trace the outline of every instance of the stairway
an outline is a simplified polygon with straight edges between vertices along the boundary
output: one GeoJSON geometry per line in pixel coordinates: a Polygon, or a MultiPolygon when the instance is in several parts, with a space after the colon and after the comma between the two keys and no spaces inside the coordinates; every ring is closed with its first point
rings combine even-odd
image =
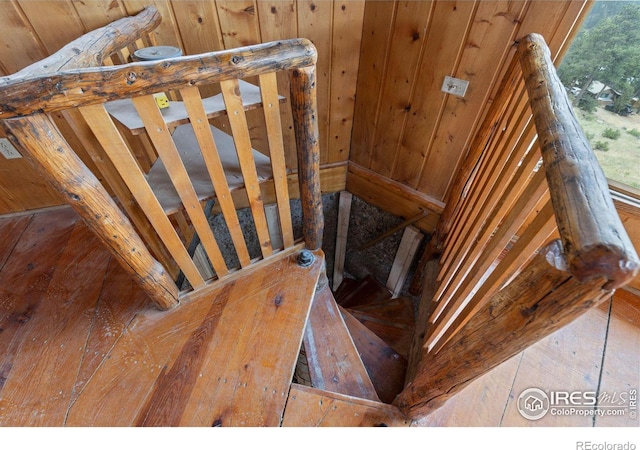
{"type": "Polygon", "coordinates": [[[407,367],[407,356],[415,325],[413,300],[406,298],[393,298],[388,289],[370,275],[362,280],[345,278],[334,294],[327,286],[316,293],[305,332],[300,360],[296,373],[298,383],[322,390],[368,400],[391,403],[403,388],[407,367]]]}

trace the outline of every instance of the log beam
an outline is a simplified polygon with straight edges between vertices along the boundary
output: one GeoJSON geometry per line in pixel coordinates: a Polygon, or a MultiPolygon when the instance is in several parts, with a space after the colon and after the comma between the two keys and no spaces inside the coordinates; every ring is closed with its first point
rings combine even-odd
{"type": "Polygon", "coordinates": [[[154,302],[159,309],[166,310],[178,304],[178,288],[162,265],[153,258],[131,224],[98,180],[73,151],[50,118],[42,113],[28,117],[0,121],[8,137],[12,143],[33,166],[83,219],[104,244],[108,246],[123,267],[135,279],[154,302]]]}
{"type": "Polygon", "coordinates": [[[266,43],[234,49],[149,62],[139,62],[114,66],[106,66],[52,73],[45,76],[29,73],[23,76],[14,75],[0,79],[0,119],[25,116],[41,112],[51,112],[124,98],[217,83],[226,80],[250,77],[269,72],[309,67],[313,67],[317,59],[316,49],[309,40],[300,38],[266,43]]]}
{"type": "Polygon", "coordinates": [[[473,318],[437,353],[424,353],[414,376],[394,402],[403,413],[413,418],[425,417],[473,381],[493,368],[576,319],[588,310],[609,297],[612,292],[603,287],[608,281],[604,278],[597,278],[583,284],[564,269],[564,253],[560,241],[556,240],[540,251],[532,261],[512,283],[491,298],[473,318]]]}
{"type": "Polygon", "coordinates": [[[160,25],[162,18],[155,6],[148,6],[135,16],[121,18],[105,26],[87,33],[66,45],[55,53],[46,58],[36,62],[9,76],[0,78],[0,86],[13,80],[34,77],[81,68],[102,66],[104,59],[117,50],[126,47],[150,32],[160,25]]]}
{"type": "Polygon", "coordinates": [[[543,160],[555,215],[570,271],[578,280],[585,281],[604,276],[609,280],[608,288],[612,289],[626,284],[639,273],[640,265],[638,256],[623,226],[611,197],[607,180],[574,114],[565,90],[555,70],[549,50],[542,36],[534,33],[522,38],[518,46],[518,53],[542,150],[543,160]]]}
{"type": "Polygon", "coordinates": [[[315,66],[294,69],[290,73],[291,97],[291,105],[294,123],[297,150],[298,172],[303,219],[303,234],[306,247],[310,250],[316,250],[321,248],[323,235],[324,224],[320,184],[320,156],[318,123],[316,114],[317,104],[315,66]]]}

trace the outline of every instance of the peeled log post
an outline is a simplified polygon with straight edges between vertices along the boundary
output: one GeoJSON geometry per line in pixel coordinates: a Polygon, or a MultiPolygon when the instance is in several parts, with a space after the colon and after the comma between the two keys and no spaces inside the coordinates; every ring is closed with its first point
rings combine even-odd
{"type": "Polygon", "coordinates": [[[303,233],[306,247],[310,250],[321,249],[324,224],[319,174],[320,170],[319,166],[320,160],[318,122],[314,111],[317,111],[316,102],[315,66],[311,66],[292,70],[290,74],[291,88],[291,100],[295,131],[297,151],[298,169],[298,176],[303,217],[303,233]]]}
{"type": "Polygon", "coordinates": [[[412,379],[393,402],[403,413],[413,418],[426,416],[473,381],[498,365],[571,322],[610,296],[612,292],[602,287],[608,281],[604,278],[597,278],[585,283],[580,282],[564,269],[564,256],[561,241],[555,240],[540,251],[526,268],[506,288],[494,295],[470,321],[437,353],[424,355],[412,379]]]}
{"type": "Polygon", "coordinates": [[[11,141],[31,163],[34,167],[82,218],[103,243],[107,245],[123,267],[134,278],[160,309],[165,310],[178,304],[178,288],[160,263],[153,258],[125,215],[121,211],[95,176],[86,167],[69,146],[49,117],[43,114],[38,114],[29,117],[6,120],[0,122],[11,141]]]}
{"type": "Polygon", "coordinates": [[[556,72],[547,46],[542,36],[531,34],[521,40],[518,46],[518,53],[542,150],[543,160],[555,215],[570,271],[579,280],[584,281],[599,277],[606,277],[609,281],[607,287],[611,289],[627,284],[638,272],[640,265],[637,254],[624,228],[611,198],[607,181],[585,136],[575,117],[565,90],[556,72]]]}

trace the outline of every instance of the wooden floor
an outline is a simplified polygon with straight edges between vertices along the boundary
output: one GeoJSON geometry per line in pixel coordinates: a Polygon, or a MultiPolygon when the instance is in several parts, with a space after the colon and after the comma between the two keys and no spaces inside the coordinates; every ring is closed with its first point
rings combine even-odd
{"type": "Polygon", "coordinates": [[[2,243],[0,250],[0,425],[5,426],[97,426],[162,425],[203,426],[280,425],[285,407],[306,321],[322,264],[322,257],[308,268],[299,267],[293,258],[285,257],[223,286],[213,296],[192,300],[168,312],[157,311],[70,208],[46,213],[0,220],[2,243]]]}
{"type": "MultiPolygon", "coordinates": [[[[638,412],[627,409],[623,416],[575,415],[547,415],[536,421],[526,420],[517,409],[518,396],[526,389],[536,387],[544,391],[595,392],[599,399],[597,409],[607,412],[614,405],[629,406],[629,391],[640,391],[640,297],[619,289],[613,299],[586,313],[577,320],[502,364],[472,383],[435,412],[414,424],[414,426],[447,426],[520,427],[531,426],[554,427],[640,427],[638,412]]],[[[584,408],[590,412],[595,408],[584,408]]]]}
{"type": "MultiPolygon", "coordinates": [[[[149,425],[258,426],[407,426],[412,424],[387,405],[290,384],[319,268],[314,265],[312,277],[301,276],[287,258],[267,270],[260,269],[250,278],[228,284],[214,299],[203,299],[165,313],[158,312],[70,208],[62,208],[36,214],[0,218],[0,426],[149,425]],[[273,271],[290,274],[295,282],[280,283],[273,271]],[[291,301],[307,291],[306,301],[291,301]]],[[[413,426],[639,426],[638,417],[548,416],[534,423],[521,417],[516,408],[517,396],[526,388],[538,387],[544,390],[585,390],[618,395],[640,386],[640,304],[636,297],[620,291],[614,299],[480,378],[434,413],[413,426]]]]}

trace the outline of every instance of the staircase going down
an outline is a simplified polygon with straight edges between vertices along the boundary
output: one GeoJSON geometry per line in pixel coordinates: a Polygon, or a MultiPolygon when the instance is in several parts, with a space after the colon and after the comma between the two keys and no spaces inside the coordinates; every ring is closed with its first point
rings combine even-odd
{"type": "Polygon", "coordinates": [[[390,404],[403,387],[407,368],[407,356],[415,324],[413,300],[401,297],[394,299],[388,289],[372,277],[368,276],[361,281],[345,278],[334,294],[327,286],[316,293],[305,332],[300,360],[296,374],[298,383],[322,390],[364,399],[390,404]],[[303,371],[307,376],[300,376],[303,371]]]}

